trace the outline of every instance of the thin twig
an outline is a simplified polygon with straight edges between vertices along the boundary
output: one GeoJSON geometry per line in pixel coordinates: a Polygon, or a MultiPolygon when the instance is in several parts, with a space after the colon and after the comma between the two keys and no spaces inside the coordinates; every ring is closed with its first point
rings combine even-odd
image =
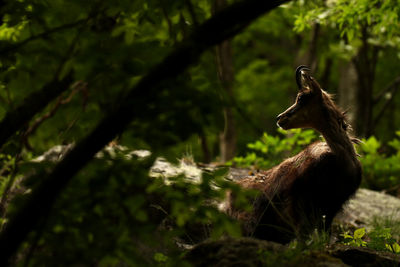
{"type": "Polygon", "coordinates": [[[43,122],[52,117],[56,114],[56,112],[60,107],[62,105],[68,104],[72,99],[75,94],[79,91],[82,90],[82,87],[76,86],[75,87],[67,98],[63,99],[61,95],[51,110],[42,116],[36,119],[23,134],[23,142],[26,148],[30,150],[32,150],[32,148],[29,144],[28,139],[30,135],[32,135],[43,122]]]}

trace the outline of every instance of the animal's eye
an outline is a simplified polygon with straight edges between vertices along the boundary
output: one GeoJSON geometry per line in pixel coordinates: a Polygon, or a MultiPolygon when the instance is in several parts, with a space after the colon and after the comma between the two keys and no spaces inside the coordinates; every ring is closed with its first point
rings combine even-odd
{"type": "Polygon", "coordinates": [[[304,94],[300,94],[297,99],[297,101],[300,103],[302,103],[306,102],[309,96],[310,95],[306,94],[302,93],[304,94]]]}

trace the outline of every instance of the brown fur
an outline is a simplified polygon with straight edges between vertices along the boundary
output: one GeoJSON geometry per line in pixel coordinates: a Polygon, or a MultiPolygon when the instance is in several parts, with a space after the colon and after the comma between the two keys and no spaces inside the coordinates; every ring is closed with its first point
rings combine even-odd
{"type": "Polygon", "coordinates": [[[252,203],[253,207],[253,212],[245,212],[232,207],[233,200],[231,195],[229,214],[242,221],[245,234],[264,239],[272,240],[285,243],[296,237],[304,238],[315,229],[323,229],[328,230],[334,217],[344,204],[355,192],[359,186],[361,179],[361,167],[347,131],[349,127],[344,114],[336,106],[329,95],[321,89],[318,83],[304,70],[301,74],[301,87],[295,104],[278,116],[278,125],[285,129],[311,127],[322,133],[325,138],[326,142],[317,142],[310,145],[298,154],[286,160],[271,169],[245,178],[238,183],[243,187],[260,191],[252,203]]]}

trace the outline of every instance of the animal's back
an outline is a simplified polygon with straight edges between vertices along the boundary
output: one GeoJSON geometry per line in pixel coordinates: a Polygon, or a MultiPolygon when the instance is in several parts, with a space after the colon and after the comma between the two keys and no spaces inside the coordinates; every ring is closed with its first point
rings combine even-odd
{"type": "Polygon", "coordinates": [[[317,142],[309,146],[301,152],[269,170],[245,178],[238,183],[243,187],[260,191],[253,203],[253,213],[231,210],[231,215],[243,221],[245,233],[263,239],[273,240],[284,243],[289,241],[295,237],[303,236],[316,228],[329,228],[333,218],[348,198],[356,192],[361,180],[361,168],[358,162],[353,163],[344,158],[333,153],[325,142],[317,142]]]}

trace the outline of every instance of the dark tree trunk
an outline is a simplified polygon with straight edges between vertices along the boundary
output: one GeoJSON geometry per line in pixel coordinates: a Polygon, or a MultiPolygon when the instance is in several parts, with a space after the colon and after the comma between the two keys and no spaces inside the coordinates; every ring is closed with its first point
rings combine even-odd
{"type": "Polygon", "coordinates": [[[368,44],[368,35],[366,27],[362,27],[362,45],[357,55],[353,60],[356,70],[358,78],[357,100],[358,102],[356,112],[357,123],[354,125],[356,133],[360,136],[367,137],[373,133],[373,115],[372,111],[373,107],[373,86],[375,75],[375,70],[378,52],[378,47],[368,44]]]}
{"type": "Polygon", "coordinates": [[[211,153],[209,149],[206,135],[203,133],[202,133],[199,135],[201,147],[203,154],[203,163],[210,163],[211,159],[211,153]]]}
{"type": "MultiPolygon", "coordinates": [[[[227,95],[230,100],[234,98],[233,88],[234,76],[232,54],[232,49],[231,42],[229,39],[224,41],[216,47],[216,57],[218,76],[222,86],[225,91],[225,95],[227,95]]],[[[223,132],[219,134],[220,146],[220,158],[221,162],[225,162],[231,159],[235,156],[237,137],[234,114],[231,105],[226,105],[223,110],[224,116],[224,128],[223,132]]],[[[214,14],[226,6],[226,0],[215,0],[214,7],[214,14]]],[[[233,101],[227,101],[229,103],[233,101]]]]}
{"type": "Polygon", "coordinates": [[[338,88],[338,97],[339,97],[338,101],[339,105],[347,114],[350,124],[355,128],[357,124],[358,113],[356,114],[359,109],[358,107],[359,103],[357,96],[358,90],[358,79],[357,72],[354,65],[352,61],[348,62],[339,62],[339,76],[340,78],[338,88]]]}

